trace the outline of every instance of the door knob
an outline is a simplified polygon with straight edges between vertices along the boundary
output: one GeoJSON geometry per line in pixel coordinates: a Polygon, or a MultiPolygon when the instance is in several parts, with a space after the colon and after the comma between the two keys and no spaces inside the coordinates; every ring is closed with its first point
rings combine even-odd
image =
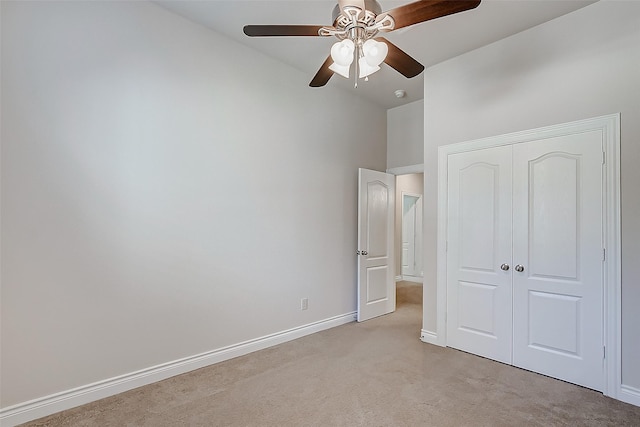
{"type": "Polygon", "coordinates": [[[518,272],[523,272],[524,270],[524,266],[520,265],[516,265],[515,270],[518,272]]]}
{"type": "Polygon", "coordinates": [[[499,267],[504,271],[508,271],[510,268],[510,266],[508,264],[504,263],[499,267]]]}
{"type": "Polygon", "coordinates": [[[366,251],[362,251],[361,254],[366,256],[367,254],[368,256],[368,252],[366,251]]]}

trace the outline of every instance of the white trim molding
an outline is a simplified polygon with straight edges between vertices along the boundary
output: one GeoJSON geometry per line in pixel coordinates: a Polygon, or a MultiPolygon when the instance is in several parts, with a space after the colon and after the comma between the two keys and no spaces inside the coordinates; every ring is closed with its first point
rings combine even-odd
{"type": "Polygon", "coordinates": [[[606,256],[603,276],[604,296],[604,344],[606,348],[603,393],[613,398],[640,406],[640,390],[622,385],[621,368],[621,251],[620,167],[620,113],[610,115],[476,140],[442,146],[438,150],[437,283],[437,323],[436,334],[427,335],[429,342],[423,337],[423,341],[447,346],[446,327],[447,288],[446,265],[447,243],[447,168],[449,155],[474,150],[503,146],[597,130],[601,131],[604,156],[603,180],[602,184],[604,212],[603,240],[606,256]]]}
{"type": "Polygon", "coordinates": [[[624,385],[621,385],[618,397],[618,400],[640,407],[640,389],[633,387],[622,384],[624,385]]]}
{"type": "Polygon", "coordinates": [[[104,380],[8,407],[0,410],[0,425],[4,427],[10,427],[104,398],[191,371],[273,346],[308,335],[355,321],[357,312],[351,312],[251,340],[173,361],[112,378],[104,380]]]}
{"type": "MultiPolygon", "coordinates": [[[[401,246],[404,239],[404,204],[405,196],[413,197],[418,199],[417,206],[416,218],[418,221],[417,225],[420,225],[414,231],[418,241],[418,248],[413,250],[418,254],[414,254],[416,260],[418,260],[413,270],[419,270],[420,275],[408,275],[402,274],[402,280],[417,283],[423,283],[423,242],[424,238],[423,234],[424,224],[423,194],[409,191],[402,191],[400,199],[400,210],[401,236],[400,240],[401,246]]],[[[402,255],[399,260],[400,266],[400,270],[402,270],[402,255]]],[[[403,251],[401,247],[401,254],[403,251]]]]}
{"type": "Polygon", "coordinates": [[[387,173],[395,175],[401,175],[419,173],[424,173],[424,164],[417,164],[415,165],[406,166],[391,168],[387,169],[387,173]]]}
{"type": "Polygon", "coordinates": [[[421,332],[420,340],[423,342],[431,344],[439,345],[437,341],[438,338],[436,333],[422,329],[421,332]]]}

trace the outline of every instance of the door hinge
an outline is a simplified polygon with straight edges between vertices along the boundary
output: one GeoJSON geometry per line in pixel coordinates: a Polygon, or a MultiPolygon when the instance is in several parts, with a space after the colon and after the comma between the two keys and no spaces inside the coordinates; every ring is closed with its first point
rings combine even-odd
{"type": "Polygon", "coordinates": [[[603,165],[606,164],[606,152],[603,151],[602,156],[602,163],[603,165]]]}
{"type": "Polygon", "coordinates": [[[603,248],[602,255],[602,260],[605,261],[606,261],[606,250],[607,249],[603,248]]]}
{"type": "Polygon", "coordinates": [[[606,346],[603,346],[603,359],[606,359],[606,346]]]}

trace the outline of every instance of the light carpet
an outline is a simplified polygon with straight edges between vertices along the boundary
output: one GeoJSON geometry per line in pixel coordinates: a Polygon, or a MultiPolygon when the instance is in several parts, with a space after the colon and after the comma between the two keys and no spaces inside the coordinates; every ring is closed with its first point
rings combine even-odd
{"type": "Polygon", "coordinates": [[[398,287],[398,310],[392,314],[361,323],[351,323],[143,387],[44,418],[27,424],[31,426],[455,426],[640,426],[640,408],[608,398],[597,392],[462,352],[423,343],[419,340],[421,325],[421,286],[402,281],[398,287]]]}

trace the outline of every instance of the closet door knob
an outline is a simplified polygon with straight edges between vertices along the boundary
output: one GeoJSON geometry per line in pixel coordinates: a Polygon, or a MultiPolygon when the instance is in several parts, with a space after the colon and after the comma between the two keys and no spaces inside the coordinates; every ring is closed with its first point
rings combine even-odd
{"type": "Polygon", "coordinates": [[[521,265],[517,265],[515,268],[516,271],[519,272],[523,272],[525,268],[521,265]]]}
{"type": "Polygon", "coordinates": [[[508,264],[504,263],[499,267],[504,271],[508,271],[510,268],[510,266],[508,264]]]}

